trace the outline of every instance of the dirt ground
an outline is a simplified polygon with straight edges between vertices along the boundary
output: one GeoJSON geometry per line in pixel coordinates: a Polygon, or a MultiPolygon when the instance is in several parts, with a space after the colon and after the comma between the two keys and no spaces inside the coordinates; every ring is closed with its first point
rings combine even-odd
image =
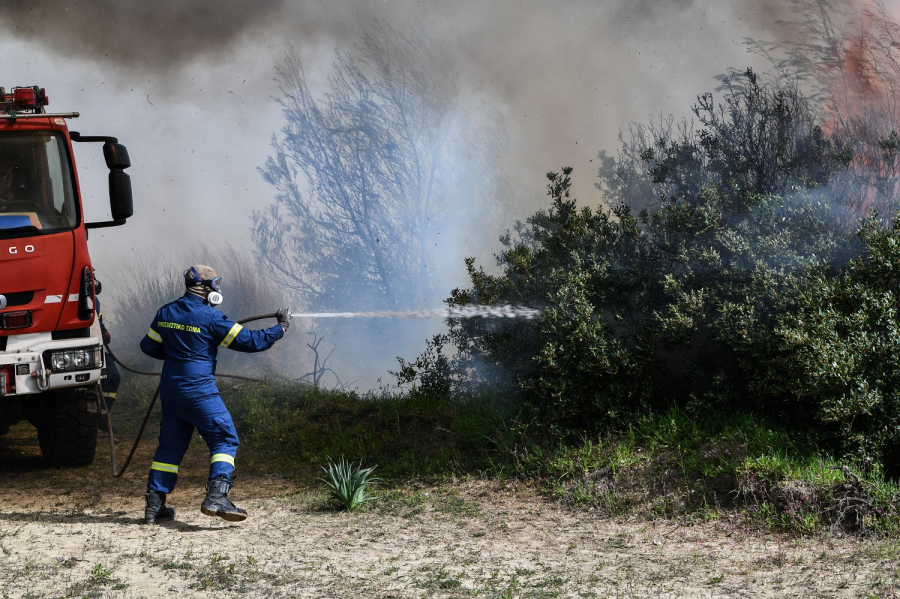
{"type": "Polygon", "coordinates": [[[900,542],[835,535],[797,538],[748,530],[727,517],[693,526],[672,521],[616,520],[559,506],[516,484],[468,480],[434,486],[413,483],[381,491],[380,499],[357,513],[333,511],[319,490],[299,489],[252,466],[231,496],[252,515],[247,521],[234,525],[199,513],[206,458],[201,442],[192,444],[179,485],[168,501],[178,509],[177,521],[157,526],[141,526],[142,494],[152,443],[141,446],[133,471],[118,481],[109,476],[108,450],[101,448],[93,466],[68,470],[42,469],[32,429],[22,424],[0,439],[0,597],[315,597],[500,597],[897,597],[900,542]]]}

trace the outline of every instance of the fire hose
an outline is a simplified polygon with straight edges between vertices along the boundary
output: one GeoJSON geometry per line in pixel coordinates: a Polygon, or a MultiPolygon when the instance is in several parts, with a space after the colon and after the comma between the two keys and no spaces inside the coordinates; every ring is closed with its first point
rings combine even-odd
{"type": "MultiPolygon", "coordinates": [[[[144,433],[154,407],[160,393],[160,385],[158,384],[143,420],[135,441],[121,469],[117,471],[116,461],[115,442],[113,434],[112,419],[103,394],[98,383],[98,392],[103,409],[107,416],[107,430],[110,447],[111,467],[113,478],[120,478],[125,472],[130,464],[144,433]]],[[[140,375],[159,376],[161,372],[137,370],[121,362],[110,349],[108,344],[104,342],[105,350],[115,362],[127,371],[140,375]]],[[[269,313],[245,318],[236,322],[240,324],[268,318],[277,318],[277,313],[269,313]]],[[[228,374],[216,374],[217,377],[228,378],[257,382],[263,381],[250,377],[228,374]]]]}

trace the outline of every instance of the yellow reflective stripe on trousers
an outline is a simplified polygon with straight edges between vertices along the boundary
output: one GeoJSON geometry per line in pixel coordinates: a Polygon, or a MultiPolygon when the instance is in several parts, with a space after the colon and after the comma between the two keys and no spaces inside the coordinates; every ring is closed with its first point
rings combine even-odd
{"type": "Polygon", "coordinates": [[[213,454],[211,457],[211,463],[220,462],[226,462],[233,466],[235,465],[233,457],[227,454],[213,454]]]}
{"type": "Polygon", "coordinates": [[[151,470],[156,470],[164,472],[178,473],[179,465],[167,464],[153,461],[151,465],[151,470]]]}
{"type": "Polygon", "coordinates": [[[240,333],[243,328],[240,324],[235,324],[231,329],[227,335],[223,340],[220,345],[227,348],[238,334],[240,333]]]}
{"type": "Polygon", "coordinates": [[[117,392],[104,392],[103,394],[105,398],[116,399],[117,397],[117,392]]]}
{"type": "Polygon", "coordinates": [[[147,336],[151,338],[153,340],[160,343],[162,342],[161,336],[151,328],[152,329],[148,329],[147,336]]]}

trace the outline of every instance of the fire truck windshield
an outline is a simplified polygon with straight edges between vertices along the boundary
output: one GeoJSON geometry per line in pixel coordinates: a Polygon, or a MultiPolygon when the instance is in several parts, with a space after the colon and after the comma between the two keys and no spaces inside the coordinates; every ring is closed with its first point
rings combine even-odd
{"type": "Polygon", "coordinates": [[[70,164],[63,134],[52,131],[34,132],[0,132],[0,238],[16,237],[71,229],[77,226],[79,221],[70,164]]]}

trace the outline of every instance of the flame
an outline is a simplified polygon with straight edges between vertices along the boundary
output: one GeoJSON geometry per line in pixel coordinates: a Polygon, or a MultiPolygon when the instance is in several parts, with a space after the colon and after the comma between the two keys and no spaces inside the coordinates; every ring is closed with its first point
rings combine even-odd
{"type": "Polygon", "coordinates": [[[865,0],[848,0],[844,24],[832,28],[828,16],[824,17],[819,41],[824,42],[820,47],[829,48],[831,53],[820,61],[817,76],[824,92],[824,130],[836,143],[851,149],[850,171],[855,182],[854,191],[848,201],[853,212],[860,216],[875,210],[882,214],[893,211],[891,199],[900,195],[900,140],[897,136],[900,118],[900,8],[889,10],[880,2],[865,0]]]}
{"type": "Polygon", "coordinates": [[[829,112],[832,119],[850,119],[861,116],[870,109],[882,106],[892,97],[900,71],[897,60],[897,50],[900,46],[900,30],[894,17],[900,16],[888,14],[882,5],[850,0],[848,4],[855,7],[845,26],[839,30],[823,33],[824,42],[833,49],[834,56],[824,60],[820,68],[820,78],[830,96],[829,112]]]}

